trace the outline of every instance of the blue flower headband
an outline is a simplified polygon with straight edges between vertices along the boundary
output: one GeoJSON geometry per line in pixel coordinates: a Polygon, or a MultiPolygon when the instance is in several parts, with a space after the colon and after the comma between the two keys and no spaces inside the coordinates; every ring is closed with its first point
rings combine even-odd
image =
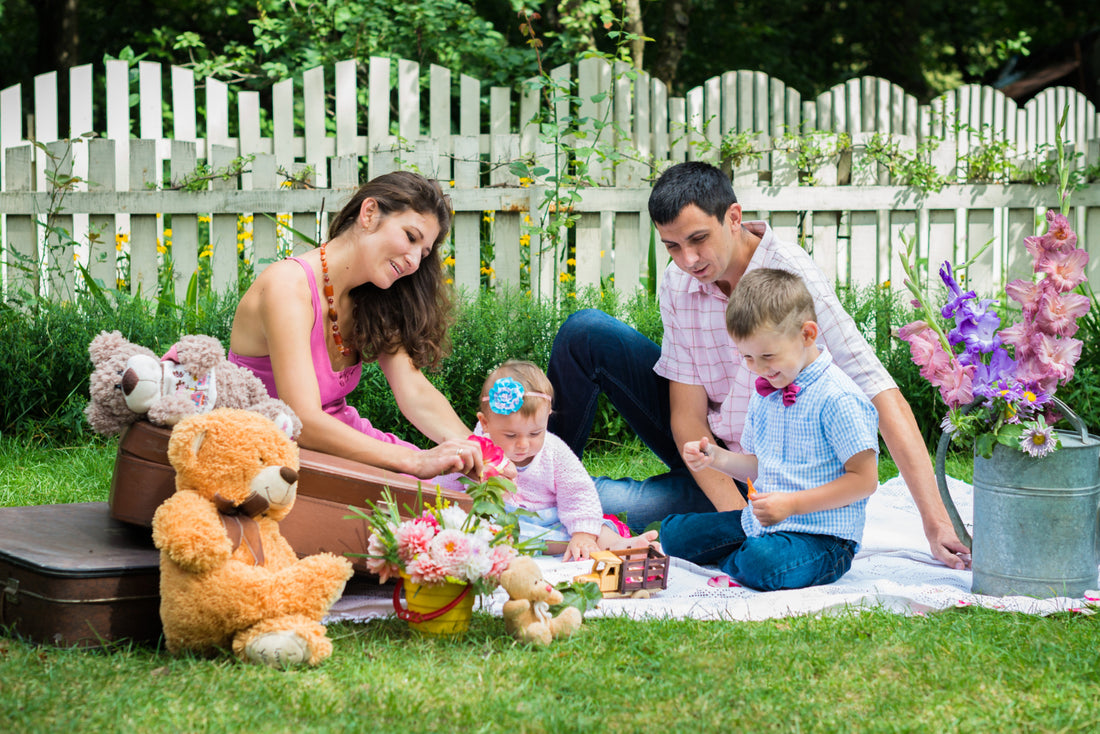
{"type": "Polygon", "coordinates": [[[499,415],[509,415],[519,410],[523,404],[525,396],[540,397],[550,401],[550,395],[542,392],[526,391],[523,384],[511,377],[503,377],[495,381],[487,396],[481,399],[487,402],[491,411],[499,415]]]}

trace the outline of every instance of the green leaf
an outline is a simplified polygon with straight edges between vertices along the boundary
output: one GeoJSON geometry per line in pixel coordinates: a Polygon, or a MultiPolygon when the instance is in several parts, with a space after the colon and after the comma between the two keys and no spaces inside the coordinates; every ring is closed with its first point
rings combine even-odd
{"type": "Polygon", "coordinates": [[[976,438],[975,445],[975,452],[987,459],[992,458],[992,454],[996,439],[994,435],[990,433],[983,433],[976,438]]]}
{"type": "Polygon", "coordinates": [[[513,161],[509,166],[509,170],[512,174],[522,178],[528,178],[532,177],[529,167],[522,161],[513,161]]]}
{"type": "Polygon", "coordinates": [[[559,583],[554,587],[563,594],[563,602],[550,606],[550,613],[555,616],[567,607],[574,607],[584,615],[588,610],[596,608],[603,597],[598,584],[590,581],[582,582],[575,581],[571,582],[564,581],[559,583]]]}

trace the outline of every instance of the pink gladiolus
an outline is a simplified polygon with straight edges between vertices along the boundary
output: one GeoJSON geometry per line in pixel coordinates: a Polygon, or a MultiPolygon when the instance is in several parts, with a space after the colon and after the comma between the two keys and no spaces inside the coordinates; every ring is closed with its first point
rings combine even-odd
{"type": "Polygon", "coordinates": [[[1087,279],[1085,268],[1089,261],[1089,255],[1085,250],[1075,249],[1066,253],[1052,253],[1041,258],[1036,265],[1036,272],[1043,272],[1047,274],[1047,281],[1060,293],[1071,291],[1087,279]]]}
{"type": "Polygon", "coordinates": [[[935,379],[937,375],[948,369],[951,358],[943,348],[937,334],[923,321],[916,321],[901,327],[898,332],[898,336],[909,343],[913,362],[921,367],[920,374],[926,379],[936,385],[935,379]]]}
{"type": "Polygon", "coordinates": [[[1075,334],[1078,329],[1077,319],[1089,311],[1090,305],[1089,298],[1081,294],[1069,293],[1058,294],[1051,289],[1043,289],[1047,290],[1038,301],[1038,307],[1034,315],[1034,324],[1036,329],[1047,334],[1066,337],[1075,334]]]}
{"type": "Polygon", "coordinates": [[[1069,250],[1076,247],[1077,236],[1070,226],[1068,219],[1062,214],[1052,209],[1047,211],[1048,231],[1044,237],[1044,248],[1051,249],[1069,250]]]}
{"type": "Polygon", "coordinates": [[[1034,329],[1026,322],[1018,322],[1000,331],[999,334],[1003,344],[1014,347],[1016,354],[1016,359],[1019,360],[1029,352],[1032,348],[1031,343],[1035,335],[1034,329]]]}
{"type": "Polygon", "coordinates": [[[1030,281],[1019,279],[1015,279],[1006,286],[1006,295],[1021,304],[1025,318],[1030,318],[1038,307],[1038,300],[1042,294],[1039,284],[1030,281]]]}
{"type": "Polygon", "coordinates": [[[1074,374],[1074,366],[1080,357],[1082,341],[1070,338],[1058,338],[1044,333],[1040,338],[1036,355],[1048,374],[1052,375],[1062,382],[1068,381],[1074,374]]]}
{"type": "Polygon", "coordinates": [[[952,408],[958,408],[968,404],[973,401],[973,376],[976,370],[974,365],[961,365],[957,360],[953,360],[951,368],[939,375],[940,382],[939,387],[941,396],[947,405],[952,408]]]}

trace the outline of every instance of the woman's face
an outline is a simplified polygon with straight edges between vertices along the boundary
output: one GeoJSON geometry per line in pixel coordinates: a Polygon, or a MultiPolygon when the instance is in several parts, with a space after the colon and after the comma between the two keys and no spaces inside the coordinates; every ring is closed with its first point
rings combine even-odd
{"type": "Polygon", "coordinates": [[[382,216],[375,208],[371,217],[364,224],[367,231],[369,262],[368,281],[383,289],[387,289],[400,278],[410,275],[418,269],[422,260],[429,256],[440,231],[440,226],[434,215],[422,214],[411,209],[382,216]]]}

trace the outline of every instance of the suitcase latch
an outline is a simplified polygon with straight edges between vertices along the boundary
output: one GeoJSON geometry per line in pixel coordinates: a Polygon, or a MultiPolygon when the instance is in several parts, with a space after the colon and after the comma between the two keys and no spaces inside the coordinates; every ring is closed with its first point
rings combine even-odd
{"type": "Polygon", "coordinates": [[[14,577],[9,577],[6,581],[4,586],[3,593],[5,598],[5,602],[12,604],[19,604],[19,580],[14,577]]]}

